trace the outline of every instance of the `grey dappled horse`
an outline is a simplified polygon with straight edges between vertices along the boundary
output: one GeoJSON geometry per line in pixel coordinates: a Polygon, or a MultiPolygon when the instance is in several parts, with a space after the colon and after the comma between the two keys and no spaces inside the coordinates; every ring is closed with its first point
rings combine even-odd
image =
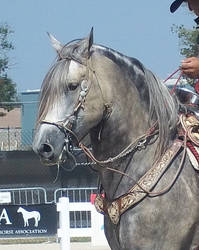
{"type": "MultiPolygon", "coordinates": [[[[90,134],[93,156],[99,161],[95,168],[99,174],[101,183],[106,196],[107,204],[128,192],[165,152],[177,136],[176,126],[178,119],[178,113],[179,105],[175,98],[171,96],[166,87],[148,70],[136,59],[125,56],[118,52],[106,47],[93,44],[93,31],[84,39],[72,41],[64,46],[50,35],[53,47],[57,50],[57,60],[47,74],[43,82],[36,131],[33,146],[34,150],[46,165],[62,164],[69,155],[67,143],[71,140],[78,145],[84,137],[90,134]],[[158,133],[154,133],[144,141],[141,147],[133,146],[134,142],[153,127],[158,128],[158,133]]],[[[113,223],[105,210],[105,233],[112,250],[182,250],[195,249],[199,244],[199,182],[198,177],[186,156],[179,174],[174,180],[183,156],[183,149],[181,149],[161,178],[150,191],[158,194],[151,197],[147,191],[145,197],[122,214],[118,223],[113,223]],[[164,193],[159,192],[165,189],[171,182],[171,186],[164,193]]]]}

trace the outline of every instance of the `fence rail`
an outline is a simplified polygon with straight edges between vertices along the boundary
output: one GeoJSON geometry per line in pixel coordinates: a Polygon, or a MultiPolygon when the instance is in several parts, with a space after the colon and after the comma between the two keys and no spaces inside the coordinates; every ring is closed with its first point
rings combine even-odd
{"type": "Polygon", "coordinates": [[[2,201],[0,203],[12,205],[28,205],[45,204],[49,203],[47,200],[47,196],[46,191],[44,188],[40,187],[36,187],[34,188],[20,188],[0,189],[0,198],[3,197],[4,200],[5,198],[5,201],[0,199],[2,201]],[[6,203],[6,195],[7,193],[7,198],[8,200],[10,196],[10,201],[9,199],[6,203]]]}
{"type": "Polygon", "coordinates": [[[61,198],[60,200],[59,198],[58,208],[59,214],[60,212],[59,219],[59,223],[60,227],[58,230],[58,237],[60,237],[61,249],[70,249],[70,237],[90,237],[93,246],[108,246],[107,240],[106,240],[104,232],[104,218],[102,214],[99,214],[91,203],[83,202],[80,203],[70,202],[65,198],[61,198]],[[72,211],[81,211],[79,212],[88,211],[90,214],[90,226],[88,227],[75,228],[71,228],[69,221],[72,219],[68,217],[68,211],[70,215],[72,211]]]}
{"type": "MultiPolygon", "coordinates": [[[[54,193],[54,202],[57,203],[60,197],[68,197],[72,208],[69,214],[70,220],[70,228],[72,229],[86,229],[91,228],[91,212],[90,208],[88,209],[89,205],[91,205],[90,202],[90,198],[91,194],[96,193],[97,190],[95,186],[90,188],[63,188],[57,189],[54,193]],[[81,206],[80,204],[81,201],[81,206]]],[[[82,230],[78,233],[82,236],[81,234],[85,234],[82,230]]],[[[75,231],[77,234],[77,230],[75,231]]],[[[85,232],[89,232],[87,231],[85,230],[85,232]]]]}
{"type": "Polygon", "coordinates": [[[92,187],[88,188],[63,188],[57,189],[54,193],[54,202],[57,203],[59,198],[62,197],[67,197],[69,198],[69,202],[90,202],[90,198],[91,194],[96,193],[96,187],[92,187]]]}
{"type": "MultiPolygon", "coordinates": [[[[18,188],[0,189],[1,217],[1,230],[0,234],[4,240],[7,239],[14,241],[16,238],[20,239],[24,239],[24,236],[31,237],[31,241],[34,242],[33,238],[42,237],[63,237],[63,231],[61,231],[62,226],[57,229],[56,224],[67,226],[65,222],[61,216],[58,217],[56,213],[56,207],[58,212],[61,214],[60,205],[57,199],[62,200],[58,197],[69,195],[72,201],[66,206],[64,206],[65,213],[69,213],[69,221],[67,229],[69,233],[69,237],[89,237],[93,246],[108,246],[107,242],[104,235],[104,229],[103,216],[96,211],[90,200],[90,194],[96,192],[96,188],[64,188],[54,191],[55,202],[49,204],[46,189],[39,187],[32,187],[28,188],[18,188]],[[33,215],[32,212],[40,213],[40,219],[36,222],[36,217],[29,217],[30,221],[27,222],[23,214],[33,215]],[[1,196],[10,193],[11,197],[9,205],[1,200],[1,196]],[[26,207],[26,205],[37,205],[33,206],[26,207]],[[45,203],[49,205],[46,206],[45,203]]],[[[70,245],[70,238],[69,243],[70,245]]]]}
{"type": "Polygon", "coordinates": [[[95,187],[89,188],[61,188],[54,191],[54,201],[48,201],[47,193],[45,189],[41,187],[34,187],[29,188],[20,188],[0,189],[0,204],[7,205],[30,205],[49,204],[51,203],[56,204],[61,197],[68,197],[71,205],[70,215],[70,229],[78,229],[80,230],[78,234],[85,234],[81,229],[87,229],[91,228],[91,221],[90,198],[91,194],[96,193],[97,189],[95,187]],[[8,195],[10,196],[10,200],[8,202],[8,195]]]}

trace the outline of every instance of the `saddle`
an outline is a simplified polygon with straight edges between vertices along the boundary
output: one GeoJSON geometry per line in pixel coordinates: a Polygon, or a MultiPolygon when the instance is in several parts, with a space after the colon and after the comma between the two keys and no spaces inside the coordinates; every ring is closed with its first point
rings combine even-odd
{"type": "Polygon", "coordinates": [[[189,113],[191,113],[195,115],[195,116],[199,121],[199,95],[191,90],[186,88],[176,88],[175,91],[175,93],[180,103],[183,104],[185,110],[189,113]]]}
{"type": "Polygon", "coordinates": [[[187,141],[186,145],[187,153],[191,162],[193,166],[196,170],[199,170],[199,120],[192,114],[184,115],[186,114],[181,114],[180,116],[180,120],[184,133],[186,133],[187,137],[187,141]]]}
{"type": "Polygon", "coordinates": [[[182,128],[182,131],[179,132],[187,135],[187,144],[186,142],[187,149],[187,153],[193,166],[196,170],[199,170],[199,95],[191,90],[186,88],[176,88],[175,93],[177,97],[180,102],[185,108],[186,109],[185,114],[181,114],[180,116],[180,120],[182,128]]]}

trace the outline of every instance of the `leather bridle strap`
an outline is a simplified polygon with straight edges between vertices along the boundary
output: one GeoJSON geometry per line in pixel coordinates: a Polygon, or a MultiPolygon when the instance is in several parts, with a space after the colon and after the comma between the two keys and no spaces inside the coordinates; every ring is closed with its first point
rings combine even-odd
{"type": "Polygon", "coordinates": [[[131,207],[136,204],[144,198],[150,193],[157,196],[169,190],[175,182],[182,168],[185,157],[186,149],[184,149],[183,154],[181,161],[180,166],[175,177],[170,185],[166,188],[160,192],[156,193],[152,193],[150,192],[158,182],[168,167],[182,147],[185,141],[176,140],[166,152],[165,152],[160,161],[156,162],[151,169],[146,172],[146,173],[127,193],[113,201],[109,201],[101,195],[98,194],[95,200],[95,206],[98,212],[103,213],[107,213],[114,224],[118,223],[120,219],[120,215],[127,211],[131,207]],[[147,192],[143,192],[143,189],[148,190],[147,192]]]}
{"type": "Polygon", "coordinates": [[[88,148],[83,144],[80,141],[79,146],[88,157],[93,161],[98,164],[102,165],[110,163],[114,163],[113,162],[122,158],[126,156],[132,152],[136,150],[146,149],[145,148],[149,140],[159,132],[160,131],[156,128],[157,126],[157,122],[155,122],[153,126],[149,129],[148,129],[146,133],[142,135],[137,138],[132,142],[117,155],[113,157],[109,157],[109,158],[105,160],[101,160],[101,161],[96,159],[89,148],[88,148]]]}
{"type": "Polygon", "coordinates": [[[96,79],[96,81],[100,90],[104,103],[105,111],[106,111],[104,115],[103,120],[107,120],[109,117],[112,111],[111,105],[105,102],[101,87],[98,80],[96,73],[88,63],[88,61],[87,60],[87,64],[85,64],[71,57],[67,57],[68,60],[72,60],[76,61],[80,64],[84,65],[87,68],[86,73],[85,80],[87,84],[86,83],[86,87],[84,82],[84,85],[82,81],[81,85],[81,89],[79,94],[79,98],[78,98],[75,106],[72,113],[65,119],[61,121],[54,122],[49,120],[44,119],[40,121],[41,124],[45,124],[44,123],[56,126],[60,129],[66,134],[67,133],[72,134],[73,136],[76,140],[78,146],[80,143],[80,141],[77,136],[72,130],[72,128],[74,121],[79,110],[82,109],[84,110],[84,104],[87,96],[91,87],[92,83],[89,79],[89,75],[91,71],[92,72],[96,79]]]}
{"type": "Polygon", "coordinates": [[[67,133],[71,134],[76,140],[78,146],[80,142],[78,138],[74,132],[67,126],[66,127],[65,122],[52,122],[47,120],[43,120],[39,123],[44,124],[46,124],[53,125],[57,127],[61,130],[63,130],[65,134],[67,133]]]}

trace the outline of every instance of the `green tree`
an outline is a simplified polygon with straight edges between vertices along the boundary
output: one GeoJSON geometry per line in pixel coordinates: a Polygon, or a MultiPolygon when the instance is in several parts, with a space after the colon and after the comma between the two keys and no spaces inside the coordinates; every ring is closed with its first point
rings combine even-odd
{"type": "Polygon", "coordinates": [[[13,32],[7,24],[0,24],[0,103],[1,103],[0,107],[2,107],[8,110],[8,111],[12,109],[13,107],[9,105],[5,104],[1,104],[3,103],[16,101],[17,96],[16,85],[7,75],[7,71],[9,68],[9,64],[10,60],[8,55],[10,51],[14,49],[14,47],[11,41],[10,40],[10,36],[13,32]]]}
{"type": "MultiPolygon", "coordinates": [[[[199,46],[197,43],[197,39],[199,35],[199,30],[194,27],[191,29],[186,29],[184,25],[176,26],[178,25],[173,25],[171,29],[172,33],[178,34],[177,35],[179,40],[180,54],[185,58],[191,57],[194,56],[198,56],[199,52],[199,46]]],[[[192,79],[186,77],[186,78],[190,84],[194,85],[195,81],[192,79]]]]}
{"type": "Polygon", "coordinates": [[[172,28],[172,32],[177,34],[179,39],[180,53],[182,56],[186,57],[197,56],[199,52],[198,50],[197,39],[197,38],[199,34],[199,30],[194,27],[192,28],[194,29],[186,29],[184,25],[176,26],[178,25],[173,25],[172,28]]]}

